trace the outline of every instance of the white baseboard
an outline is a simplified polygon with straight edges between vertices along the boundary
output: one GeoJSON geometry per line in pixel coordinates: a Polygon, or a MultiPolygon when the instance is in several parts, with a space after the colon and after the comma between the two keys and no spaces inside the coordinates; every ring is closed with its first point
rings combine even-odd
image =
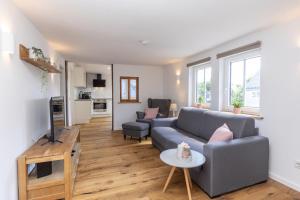
{"type": "Polygon", "coordinates": [[[300,185],[291,181],[288,180],[282,177],[271,172],[270,171],[269,176],[270,178],[287,186],[299,192],[300,192],[300,185]]]}
{"type": "Polygon", "coordinates": [[[122,127],[114,127],[114,131],[118,131],[122,130],[122,127]]]}

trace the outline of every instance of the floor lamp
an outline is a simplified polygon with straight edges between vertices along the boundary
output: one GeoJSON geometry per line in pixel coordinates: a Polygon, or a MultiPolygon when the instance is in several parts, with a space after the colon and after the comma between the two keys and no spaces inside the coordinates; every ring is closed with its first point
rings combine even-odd
{"type": "Polygon", "coordinates": [[[172,103],[170,106],[170,111],[172,112],[172,116],[175,117],[176,117],[177,105],[176,103],[172,103]]]}

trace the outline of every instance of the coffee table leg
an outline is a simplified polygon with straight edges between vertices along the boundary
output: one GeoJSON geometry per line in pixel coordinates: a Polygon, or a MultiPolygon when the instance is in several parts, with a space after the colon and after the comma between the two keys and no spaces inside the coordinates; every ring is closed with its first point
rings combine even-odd
{"type": "Polygon", "coordinates": [[[173,166],[170,172],[164,187],[163,190],[163,192],[165,192],[167,188],[168,184],[169,184],[172,177],[176,168],[176,167],[173,166]]]}
{"type": "Polygon", "coordinates": [[[192,182],[190,174],[188,168],[187,170],[189,181],[190,188],[192,189],[193,185],[192,187],[192,182]]]}
{"type": "Polygon", "coordinates": [[[192,200],[190,186],[189,182],[190,182],[189,174],[188,169],[184,168],[183,170],[184,172],[185,180],[188,193],[189,200],[192,200]]]}

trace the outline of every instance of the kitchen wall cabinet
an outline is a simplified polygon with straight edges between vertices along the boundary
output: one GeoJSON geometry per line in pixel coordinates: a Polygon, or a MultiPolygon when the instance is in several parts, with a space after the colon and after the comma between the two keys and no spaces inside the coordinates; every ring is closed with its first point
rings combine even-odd
{"type": "Polygon", "coordinates": [[[74,67],[73,72],[73,86],[75,87],[86,88],[86,72],[85,68],[81,67],[74,67]]]}
{"type": "Polygon", "coordinates": [[[88,88],[93,88],[93,80],[96,79],[97,79],[97,74],[95,73],[87,73],[86,78],[87,89],[88,88]]]}

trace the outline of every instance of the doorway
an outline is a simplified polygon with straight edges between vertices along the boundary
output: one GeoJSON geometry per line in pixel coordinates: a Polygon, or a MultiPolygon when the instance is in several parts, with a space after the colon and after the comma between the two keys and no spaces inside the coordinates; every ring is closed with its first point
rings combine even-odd
{"type": "Polygon", "coordinates": [[[113,117],[113,108],[114,110],[113,101],[114,86],[113,79],[113,65],[94,64],[82,63],[77,63],[66,61],[65,76],[65,81],[66,87],[65,91],[66,101],[66,110],[68,118],[67,123],[70,126],[78,124],[83,124],[90,123],[92,119],[97,118],[102,118],[111,119],[111,129],[112,131],[114,126],[113,117]]]}

